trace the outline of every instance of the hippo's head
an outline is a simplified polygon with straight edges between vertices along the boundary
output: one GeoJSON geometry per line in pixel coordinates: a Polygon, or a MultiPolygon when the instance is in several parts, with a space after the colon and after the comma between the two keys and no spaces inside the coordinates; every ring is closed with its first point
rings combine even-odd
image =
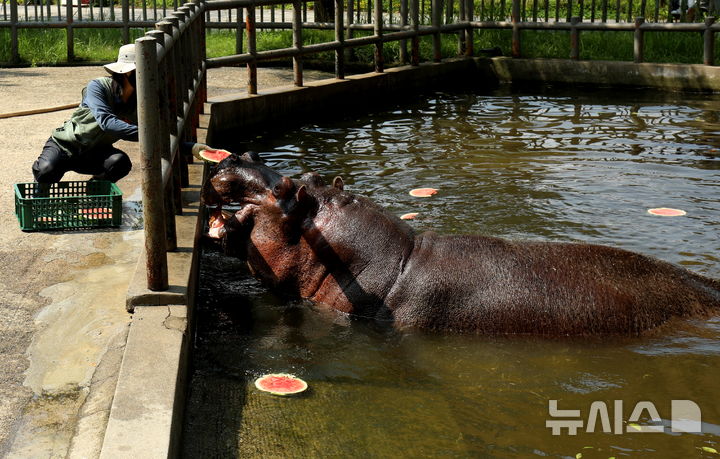
{"type": "MultiPolygon", "coordinates": [[[[208,234],[211,238],[224,240],[229,238],[246,237],[254,226],[260,224],[265,232],[277,229],[286,237],[291,235],[293,223],[297,223],[317,202],[308,192],[308,188],[313,189],[320,188],[324,185],[319,175],[312,173],[305,174],[297,182],[267,167],[256,153],[246,153],[242,155],[232,155],[221,162],[212,170],[209,179],[204,183],[201,200],[206,206],[215,208],[210,217],[210,229],[208,234]]],[[[335,188],[342,188],[342,180],[338,178],[334,181],[335,188]]],[[[272,237],[280,237],[277,233],[272,237]]]]}

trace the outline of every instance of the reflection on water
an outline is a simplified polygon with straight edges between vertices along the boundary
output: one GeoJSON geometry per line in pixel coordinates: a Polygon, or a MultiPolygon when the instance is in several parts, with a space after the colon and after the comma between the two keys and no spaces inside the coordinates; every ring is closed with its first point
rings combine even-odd
{"type": "MultiPolygon", "coordinates": [[[[541,456],[564,457],[714,457],[708,448],[720,450],[720,406],[717,402],[720,374],[720,319],[672,323],[655,336],[634,339],[449,336],[395,333],[378,324],[348,318],[274,296],[247,276],[241,263],[209,250],[204,256],[193,377],[185,429],[185,457],[514,457],[541,456]],[[652,401],[666,425],[671,418],[671,401],[692,400],[703,410],[703,434],[637,433],[627,422],[637,401],[652,401]],[[558,400],[559,409],[578,409],[585,423],[593,401],[606,401],[612,424],[618,415],[629,434],[603,433],[599,421],[594,433],[554,436],[547,426],[549,400],[558,400]],[[268,396],[253,389],[254,377],[267,372],[292,372],[307,380],[311,388],[305,396],[289,399],[268,396]],[[624,403],[619,413],[613,408],[616,399],[624,403]]],[[[304,128],[237,146],[268,152],[267,162],[289,176],[315,169],[328,179],[342,174],[348,190],[367,195],[398,213],[421,212],[412,224],[420,231],[482,233],[517,238],[572,240],[615,245],[665,259],[712,277],[720,277],[719,241],[720,123],[715,109],[717,98],[608,92],[572,93],[548,89],[530,94],[503,89],[485,94],[433,94],[420,102],[364,117],[304,128]],[[647,208],[667,206],[687,210],[687,217],[665,218],[647,215],[647,208]],[[431,199],[410,198],[408,189],[428,185],[441,191],[431,199]]]]}

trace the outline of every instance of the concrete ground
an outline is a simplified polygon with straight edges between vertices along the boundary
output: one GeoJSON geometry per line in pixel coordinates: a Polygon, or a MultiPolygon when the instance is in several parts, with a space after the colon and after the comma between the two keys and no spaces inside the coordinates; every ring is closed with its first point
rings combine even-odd
{"type": "MultiPolygon", "coordinates": [[[[123,192],[123,222],[120,229],[76,231],[22,232],[15,217],[13,183],[32,181],[31,166],[51,132],[69,116],[71,109],[49,113],[0,119],[0,151],[4,166],[0,170],[0,262],[5,268],[0,272],[0,429],[0,457],[98,457],[101,446],[131,319],[125,308],[126,294],[141,250],[143,238],[140,205],[140,171],[137,167],[118,184],[123,192]]],[[[101,67],[0,69],[0,114],[78,103],[82,89],[89,80],[105,74],[101,67]]],[[[210,69],[208,77],[209,96],[245,91],[246,75],[244,68],[210,69]]],[[[292,84],[292,71],[285,69],[260,69],[259,89],[292,84]]],[[[116,145],[128,153],[135,164],[139,164],[137,143],[121,142],[116,145]]],[[[306,80],[328,77],[320,72],[305,71],[306,80]]],[[[63,180],[87,179],[70,172],[63,180]]]]}

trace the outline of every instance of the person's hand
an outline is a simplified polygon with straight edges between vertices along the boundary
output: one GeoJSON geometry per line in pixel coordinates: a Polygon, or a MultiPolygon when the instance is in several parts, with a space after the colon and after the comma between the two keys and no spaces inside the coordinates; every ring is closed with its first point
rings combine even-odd
{"type": "Polygon", "coordinates": [[[197,159],[199,160],[203,160],[203,159],[200,155],[200,151],[211,149],[209,146],[201,143],[194,143],[191,149],[192,156],[197,159]]]}

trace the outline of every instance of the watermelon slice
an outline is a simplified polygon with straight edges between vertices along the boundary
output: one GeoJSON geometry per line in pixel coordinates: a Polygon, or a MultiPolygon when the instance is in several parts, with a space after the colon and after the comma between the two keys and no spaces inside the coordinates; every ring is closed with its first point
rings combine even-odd
{"type": "Polygon", "coordinates": [[[679,209],[665,208],[654,208],[648,210],[648,214],[649,213],[653,215],[664,216],[682,216],[687,215],[685,211],[679,209]]]}
{"type": "Polygon", "coordinates": [[[299,393],[305,391],[308,386],[306,382],[290,374],[279,373],[281,374],[270,374],[262,376],[255,381],[255,385],[259,390],[267,392],[274,395],[285,396],[299,393]]]}
{"type": "Polygon", "coordinates": [[[203,160],[214,163],[218,163],[232,154],[228,151],[220,149],[206,149],[200,151],[199,155],[203,160]]]}
{"type": "Polygon", "coordinates": [[[437,193],[438,190],[433,188],[417,188],[419,189],[414,189],[409,192],[410,195],[416,197],[428,197],[433,195],[437,193]]]}
{"type": "Polygon", "coordinates": [[[93,220],[102,219],[108,219],[112,218],[112,208],[84,208],[79,210],[80,213],[84,218],[93,220]]]}

